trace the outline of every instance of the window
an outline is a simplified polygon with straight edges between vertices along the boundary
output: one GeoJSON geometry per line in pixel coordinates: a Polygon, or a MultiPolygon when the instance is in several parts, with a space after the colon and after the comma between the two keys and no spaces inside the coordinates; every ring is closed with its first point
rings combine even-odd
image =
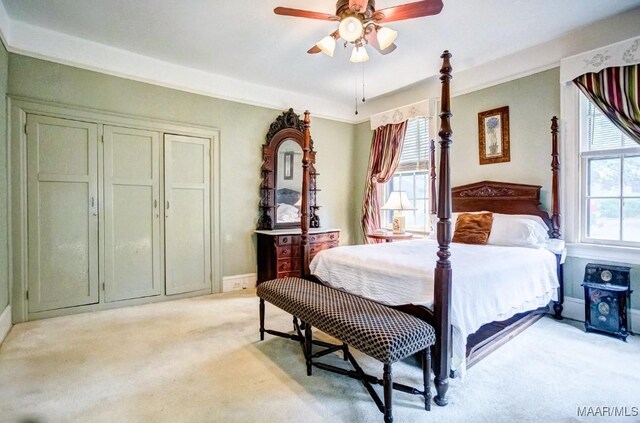
{"type": "MultiPolygon", "coordinates": [[[[403,149],[398,167],[390,181],[384,185],[382,205],[392,191],[405,191],[409,200],[417,210],[411,211],[404,211],[406,230],[427,232],[430,228],[429,191],[429,130],[428,119],[424,117],[409,119],[403,145],[403,149]]],[[[382,223],[387,227],[391,227],[393,211],[383,210],[382,223]]]]}
{"type": "Polygon", "coordinates": [[[581,240],[593,243],[627,246],[640,246],[640,146],[621,131],[580,92],[580,152],[582,185],[581,200],[581,240]]]}

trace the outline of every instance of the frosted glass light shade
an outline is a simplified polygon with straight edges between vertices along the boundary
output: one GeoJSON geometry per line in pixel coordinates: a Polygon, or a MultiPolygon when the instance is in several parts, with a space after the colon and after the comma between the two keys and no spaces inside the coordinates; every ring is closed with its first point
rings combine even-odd
{"type": "Polygon", "coordinates": [[[366,62],[369,58],[368,54],[364,46],[355,46],[352,51],[352,53],[350,59],[351,62],[356,63],[366,62]]]}
{"type": "Polygon", "coordinates": [[[363,35],[363,25],[361,21],[355,17],[351,16],[344,19],[340,22],[339,29],[339,33],[340,37],[348,42],[352,42],[358,39],[363,35]]]}
{"type": "Polygon", "coordinates": [[[335,40],[332,36],[328,35],[321,39],[316,45],[323,53],[333,58],[333,54],[335,49],[336,44],[335,40]]]}
{"type": "Polygon", "coordinates": [[[377,39],[381,50],[388,48],[394,41],[397,37],[397,32],[387,27],[381,27],[377,32],[377,39]]]}

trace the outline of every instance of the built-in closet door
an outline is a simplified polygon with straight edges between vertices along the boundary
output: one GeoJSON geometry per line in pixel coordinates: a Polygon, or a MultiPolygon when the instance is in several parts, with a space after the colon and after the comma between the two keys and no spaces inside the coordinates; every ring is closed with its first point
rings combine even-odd
{"type": "Polygon", "coordinates": [[[160,217],[159,134],[155,132],[110,126],[104,126],[104,222],[105,226],[104,243],[105,248],[104,261],[105,300],[109,302],[113,301],[158,295],[162,293],[162,280],[160,260],[160,217]]]}
{"type": "Polygon", "coordinates": [[[28,244],[28,303],[30,312],[49,310],[98,302],[98,240],[97,169],[98,165],[97,148],[97,125],[83,122],[29,114],[27,119],[27,182],[28,244]]]}
{"type": "Polygon", "coordinates": [[[164,134],[165,208],[165,262],[166,294],[175,294],[207,289],[211,290],[210,247],[210,140],[201,138],[164,134]]]}

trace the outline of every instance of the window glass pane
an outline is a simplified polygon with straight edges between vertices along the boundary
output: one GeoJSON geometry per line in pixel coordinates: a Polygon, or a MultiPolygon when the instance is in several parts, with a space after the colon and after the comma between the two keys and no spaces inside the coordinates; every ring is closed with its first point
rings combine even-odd
{"type": "Polygon", "coordinates": [[[424,198],[428,197],[427,192],[428,188],[427,181],[427,177],[426,173],[422,172],[421,172],[416,175],[416,197],[419,198],[424,198]]]}
{"type": "Polygon", "coordinates": [[[412,174],[402,174],[401,179],[401,186],[400,190],[405,191],[410,201],[412,201],[414,194],[414,175],[412,174]]]}
{"type": "MultiPolygon", "coordinates": [[[[428,120],[424,118],[409,119],[399,165],[394,175],[381,192],[380,203],[384,204],[392,191],[404,191],[412,205],[416,207],[419,200],[427,201],[429,196],[428,177],[429,142],[428,133],[428,120]]],[[[406,228],[414,230],[423,229],[430,222],[424,217],[426,213],[407,209],[404,213],[406,228]]],[[[387,227],[391,226],[393,211],[382,211],[381,224],[387,227]]]]}
{"type": "Polygon", "coordinates": [[[426,211],[427,201],[423,199],[416,200],[414,205],[417,209],[415,212],[416,220],[416,224],[424,227],[428,222],[428,212],[426,211]]]}
{"type": "Polygon", "coordinates": [[[620,196],[621,168],[621,162],[620,158],[607,158],[605,159],[592,159],[588,160],[589,166],[588,196],[620,196]]]}
{"type": "Polygon", "coordinates": [[[640,198],[636,199],[625,199],[623,205],[623,241],[640,242],[640,198]]]}
{"type": "Polygon", "coordinates": [[[636,195],[640,196],[640,156],[626,156],[624,159],[623,190],[624,195],[636,195]]]}
{"type": "Polygon", "coordinates": [[[590,238],[608,240],[620,240],[620,199],[591,199],[587,201],[587,236],[590,238]]]}
{"type": "Polygon", "coordinates": [[[388,191],[388,194],[393,191],[395,191],[401,189],[400,186],[400,176],[398,175],[394,175],[390,181],[391,185],[387,191],[388,191]]]}

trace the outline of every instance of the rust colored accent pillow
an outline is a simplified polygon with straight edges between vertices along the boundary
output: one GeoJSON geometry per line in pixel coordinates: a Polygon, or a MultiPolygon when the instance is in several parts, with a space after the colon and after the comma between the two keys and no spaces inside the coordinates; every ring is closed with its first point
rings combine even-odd
{"type": "Polygon", "coordinates": [[[493,220],[493,213],[488,212],[486,213],[461,213],[458,217],[455,225],[455,229],[452,242],[470,244],[486,245],[490,234],[493,220]]]}

